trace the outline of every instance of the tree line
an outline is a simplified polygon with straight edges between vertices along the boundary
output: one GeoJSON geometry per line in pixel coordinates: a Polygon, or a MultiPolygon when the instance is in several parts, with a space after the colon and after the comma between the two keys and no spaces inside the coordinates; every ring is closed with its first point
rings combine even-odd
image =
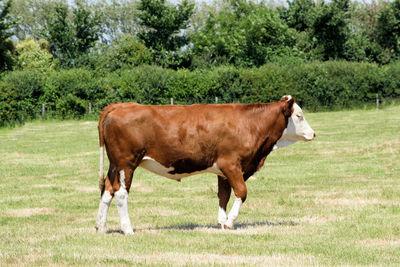
{"type": "Polygon", "coordinates": [[[389,2],[385,0],[354,2],[347,0],[318,1],[310,0],[290,0],[285,4],[275,5],[267,1],[243,0],[216,0],[210,3],[198,3],[188,0],[183,0],[175,4],[164,0],[78,0],[74,1],[48,0],[0,0],[0,39],[1,70],[21,69],[36,62],[29,62],[26,53],[37,53],[36,60],[46,62],[50,67],[67,68],[79,67],[102,68],[113,70],[125,67],[132,67],[144,64],[153,64],[172,69],[185,68],[191,69],[231,64],[237,67],[258,67],[270,62],[343,60],[361,62],[375,62],[379,64],[386,64],[397,61],[400,55],[400,0],[389,2]]]}
{"type": "Polygon", "coordinates": [[[218,0],[200,3],[187,0],[172,3],[165,0],[80,0],[72,1],[50,0],[0,0],[0,126],[11,125],[39,117],[42,104],[46,106],[48,117],[73,118],[86,116],[89,102],[95,113],[99,113],[106,104],[113,102],[134,101],[147,104],[168,104],[172,96],[177,104],[212,103],[218,97],[219,103],[234,102],[246,103],[275,101],[285,94],[293,94],[309,111],[348,107],[374,101],[377,95],[381,98],[398,98],[400,94],[400,38],[400,0],[389,2],[378,0],[359,3],[346,0],[316,1],[308,0],[293,0],[281,5],[255,0],[218,0]]]}

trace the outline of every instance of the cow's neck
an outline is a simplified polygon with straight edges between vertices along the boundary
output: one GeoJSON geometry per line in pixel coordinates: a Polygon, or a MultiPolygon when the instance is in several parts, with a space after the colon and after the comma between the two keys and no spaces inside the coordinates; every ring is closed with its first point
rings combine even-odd
{"type": "Polygon", "coordinates": [[[252,133],[257,137],[256,143],[255,150],[252,156],[249,160],[244,166],[244,178],[246,179],[262,167],[267,156],[272,151],[274,146],[282,135],[284,131],[287,126],[288,120],[283,114],[280,109],[278,105],[273,106],[270,104],[265,106],[263,111],[255,113],[253,115],[252,123],[257,124],[259,127],[255,127],[256,131],[252,133]]]}

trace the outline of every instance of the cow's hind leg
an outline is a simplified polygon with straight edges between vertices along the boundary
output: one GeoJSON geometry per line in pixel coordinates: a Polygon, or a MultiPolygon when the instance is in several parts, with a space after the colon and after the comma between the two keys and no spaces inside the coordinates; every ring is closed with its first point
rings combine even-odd
{"type": "Polygon", "coordinates": [[[113,194],[113,190],[111,184],[115,177],[115,173],[112,172],[110,167],[110,169],[107,176],[105,180],[105,184],[100,201],[98,213],[97,218],[96,228],[97,232],[101,233],[105,232],[106,223],[108,211],[112,200],[113,194]],[[110,180],[111,177],[111,182],[110,180]]]}
{"type": "Polygon", "coordinates": [[[218,176],[218,192],[219,204],[218,219],[218,223],[221,227],[223,229],[228,218],[226,212],[227,203],[229,202],[231,191],[231,187],[227,179],[221,176],[218,176]]]}
{"type": "Polygon", "coordinates": [[[121,229],[125,235],[133,235],[133,231],[129,217],[128,210],[128,193],[131,183],[133,174],[133,170],[129,168],[125,168],[119,171],[119,188],[114,194],[117,202],[117,206],[118,212],[120,219],[121,229]]]}

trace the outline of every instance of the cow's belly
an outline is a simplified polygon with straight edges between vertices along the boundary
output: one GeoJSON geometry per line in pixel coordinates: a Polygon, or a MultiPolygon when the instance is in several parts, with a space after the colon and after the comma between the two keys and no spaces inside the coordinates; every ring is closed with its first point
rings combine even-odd
{"type": "Polygon", "coordinates": [[[194,175],[204,173],[211,173],[216,174],[222,176],[224,176],[220,169],[219,168],[215,162],[211,167],[210,167],[206,169],[189,173],[170,173],[174,171],[174,167],[168,167],[168,168],[161,164],[157,161],[150,157],[145,156],[142,160],[139,166],[154,173],[167,178],[179,181],[183,178],[194,175]]]}

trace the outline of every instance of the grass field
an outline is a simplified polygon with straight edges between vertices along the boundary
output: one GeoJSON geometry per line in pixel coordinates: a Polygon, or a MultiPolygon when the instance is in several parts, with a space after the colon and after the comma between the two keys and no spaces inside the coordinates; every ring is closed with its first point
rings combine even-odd
{"type": "Polygon", "coordinates": [[[94,229],[99,199],[98,184],[98,142],[96,122],[75,121],[49,122],[36,121],[14,129],[0,129],[0,266],[15,265],[37,266],[146,265],[159,266],[202,265],[265,266],[288,265],[383,265],[400,266],[400,106],[396,105],[379,110],[362,110],[306,114],[307,119],[317,134],[316,140],[309,143],[298,143],[272,153],[267,159],[264,168],[247,182],[248,198],[242,208],[235,230],[218,230],[217,225],[217,180],[215,175],[202,175],[186,178],[180,183],[157,176],[142,169],[136,171],[129,199],[129,212],[136,235],[127,238],[119,233],[119,220],[114,200],[111,206],[107,226],[109,230],[107,234],[97,234],[94,229]]]}

